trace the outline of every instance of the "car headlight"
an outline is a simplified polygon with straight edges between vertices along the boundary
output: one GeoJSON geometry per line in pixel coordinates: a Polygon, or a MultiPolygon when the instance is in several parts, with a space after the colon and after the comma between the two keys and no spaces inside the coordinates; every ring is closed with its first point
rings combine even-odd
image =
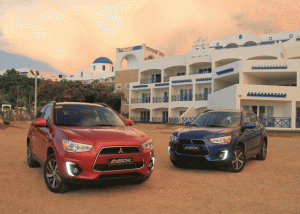
{"type": "Polygon", "coordinates": [[[63,147],[66,152],[74,153],[81,152],[87,152],[91,150],[93,146],[91,145],[79,143],[63,139],[62,144],[63,142],[63,147]]]}
{"type": "Polygon", "coordinates": [[[210,139],[211,142],[215,144],[229,144],[231,140],[231,136],[223,136],[225,137],[214,138],[210,139]]]}
{"type": "Polygon", "coordinates": [[[179,138],[178,137],[172,134],[170,136],[170,141],[175,141],[179,138]]]}
{"type": "Polygon", "coordinates": [[[146,149],[153,149],[153,147],[154,149],[153,144],[151,139],[146,142],[142,144],[143,148],[146,149]]]}

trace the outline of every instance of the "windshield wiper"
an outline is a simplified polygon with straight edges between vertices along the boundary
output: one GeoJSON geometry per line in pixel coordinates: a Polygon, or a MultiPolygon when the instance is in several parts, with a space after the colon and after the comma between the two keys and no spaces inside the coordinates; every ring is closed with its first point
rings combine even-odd
{"type": "Polygon", "coordinates": [[[215,125],[207,125],[207,127],[223,127],[225,126],[215,125]]]}

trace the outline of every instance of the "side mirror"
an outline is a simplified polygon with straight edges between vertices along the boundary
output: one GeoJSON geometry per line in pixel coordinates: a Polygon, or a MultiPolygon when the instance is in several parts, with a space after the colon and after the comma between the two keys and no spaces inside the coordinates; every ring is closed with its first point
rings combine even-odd
{"type": "Polygon", "coordinates": [[[186,122],[185,125],[185,126],[189,126],[191,123],[190,122],[186,122]]]}
{"type": "Polygon", "coordinates": [[[244,128],[250,128],[251,129],[256,127],[256,124],[254,123],[246,123],[244,126],[244,128]]]}
{"type": "Polygon", "coordinates": [[[132,120],[126,119],[125,122],[128,126],[132,126],[133,123],[132,120]]]}
{"type": "Polygon", "coordinates": [[[33,123],[35,126],[43,127],[47,126],[47,122],[45,118],[38,118],[34,120],[33,123]]]}

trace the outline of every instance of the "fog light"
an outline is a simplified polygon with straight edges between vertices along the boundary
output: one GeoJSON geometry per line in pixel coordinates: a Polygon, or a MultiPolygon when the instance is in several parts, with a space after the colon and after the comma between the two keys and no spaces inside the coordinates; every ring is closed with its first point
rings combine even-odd
{"type": "Polygon", "coordinates": [[[228,154],[228,150],[224,150],[220,152],[219,155],[219,159],[224,160],[227,158],[228,154]]]}
{"type": "Polygon", "coordinates": [[[153,156],[150,160],[149,165],[148,165],[150,170],[153,170],[154,166],[154,158],[153,156]]]}
{"type": "Polygon", "coordinates": [[[168,150],[169,155],[171,155],[171,147],[169,145],[168,150]]]}
{"type": "Polygon", "coordinates": [[[82,171],[80,167],[75,163],[70,162],[66,162],[66,166],[68,174],[71,176],[78,176],[81,172],[82,171]]]}

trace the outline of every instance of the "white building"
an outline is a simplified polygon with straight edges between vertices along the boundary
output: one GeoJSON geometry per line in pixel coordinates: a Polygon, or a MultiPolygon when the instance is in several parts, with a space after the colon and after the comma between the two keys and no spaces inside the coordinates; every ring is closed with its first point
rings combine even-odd
{"type": "Polygon", "coordinates": [[[139,82],[130,84],[129,101],[129,117],[134,121],[145,121],[160,122],[183,123],[191,120],[207,109],[252,109],[269,129],[300,129],[300,31],[293,31],[263,35],[255,35],[248,33],[235,34],[225,39],[209,41],[204,41],[201,37],[194,43],[192,50],[183,55],[163,57],[163,54],[144,45],[129,48],[117,49],[116,66],[117,71],[139,69],[139,82]],[[127,68],[120,67],[127,60],[127,68]]]}
{"type": "Polygon", "coordinates": [[[86,83],[97,82],[113,82],[115,74],[113,64],[111,60],[105,57],[101,57],[94,60],[94,62],[90,64],[90,71],[83,70],[79,71],[74,74],[70,76],[69,80],[76,81],[76,80],[83,81],[86,83]]]}

